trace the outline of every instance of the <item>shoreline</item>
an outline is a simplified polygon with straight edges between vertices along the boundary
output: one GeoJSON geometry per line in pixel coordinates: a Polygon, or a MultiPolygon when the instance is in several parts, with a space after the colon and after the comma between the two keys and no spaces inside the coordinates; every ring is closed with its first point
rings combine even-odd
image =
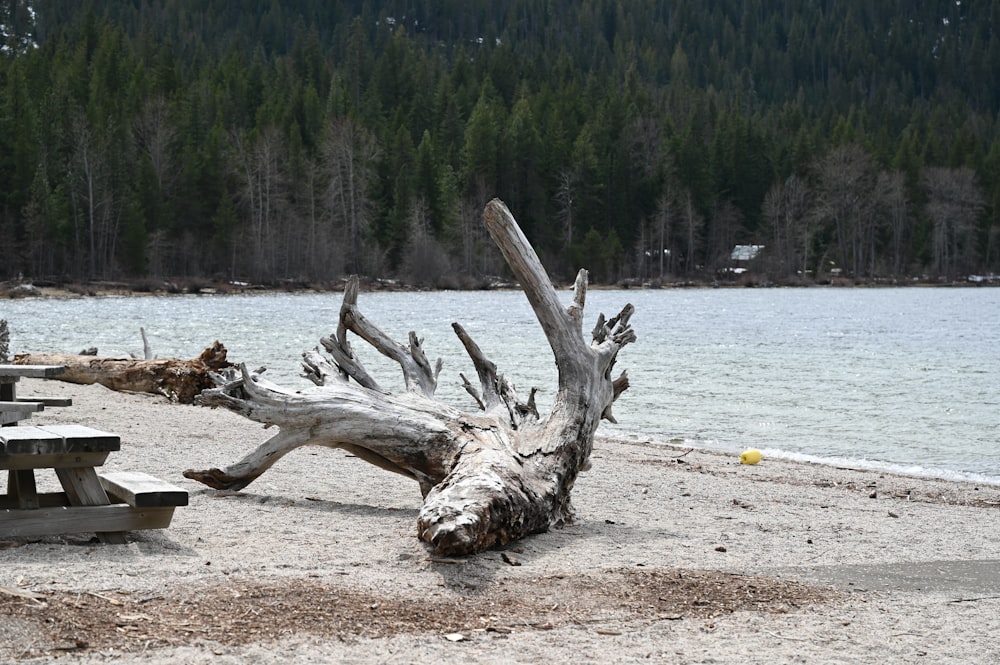
{"type": "MultiPolygon", "coordinates": [[[[288,293],[343,293],[345,278],[333,283],[290,282],[282,285],[269,285],[240,282],[201,280],[160,281],[154,280],[140,280],[120,282],[92,282],[12,281],[0,282],[0,299],[39,298],[75,298],[129,296],[232,295],[288,293]]],[[[747,275],[733,280],[685,279],[626,280],[613,284],[589,284],[588,290],[642,290],[782,288],[961,288],[1000,287],[1000,276],[968,276],[965,280],[901,279],[894,278],[859,280],[838,277],[825,280],[789,280],[775,282],[758,275],[747,275]]],[[[361,285],[363,292],[395,291],[407,292],[521,290],[517,284],[496,278],[466,282],[453,288],[420,287],[389,279],[364,278],[361,285]]],[[[573,282],[555,283],[559,289],[573,289],[573,282]]]]}
{"type": "MultiPolygon", "coordinates": [[[[181,477],[182,469],[229,465],[269,436],[260,425],[228,412],[170,403],[163,398],[53,381],[25,380],[19,394],[71,397],[73,407],[46,409],[24,424],[77,423],[120,434],[123,448],[109,457],[104,469],[144,471],[189,490],[191,505],[177,509],[170,529],[131,533],[125,546],[92,543],[90,534],[19,541],[2,537],[0,585],[30,597],[0,595],[0,659],[29,662],[117,663],[458,662],[645,662],[842,663],[885,662],[990,663],[1000,659],[994,635],[1000,628],[1000,488],[768,458],[750,467],[731,454],[598,436],[591,471],[581,475],[574,490],[576,523],[462,560],[436,560],[415,537],[415,519],[421,500],[416,485],[336,451],[313,447],[295,451],[241,492],[217,492],[181,477]]],[[[55,482],[39,471],[39,491],[55,482]]]]}
{"type": "MultiPolygon", "coordinates": [[[[764,447],[760,449],[765,459],[782,460],[794,463],[811,464],[864,473],[875,473],[912,478],[916,480],[924,480],[963,483],[973,485],[983,485],[1000,489],[1000,478],[979,473],[943,468],[874,460],[836,457],[825,457],[764,447]]],[[[721,454],[738,456],[739,451],[720,450],[721,454]]],[[[705,451],[714,451],[711,447],[705,451]]]]}
{"type": "Polygon", "coordinates": [[[653,445],[683,452],[689,450],[739,461],[741,451],[756,447],[761,453],[764,461],[775,461],[832,468],[838,470],[850,472],[883,474],[923,481],[935,481],[984,486],[1000,490],[1000,477],[962,470],[870,459],[818,455],[775,448],[748,445],[731,447],[698,445],[686,439],[673,438],[665,442],[655,442],[656,435],[649,432],[627,432],[618,434],[605,434],[602,438],[617,441],[625,445],[653,445]]]}

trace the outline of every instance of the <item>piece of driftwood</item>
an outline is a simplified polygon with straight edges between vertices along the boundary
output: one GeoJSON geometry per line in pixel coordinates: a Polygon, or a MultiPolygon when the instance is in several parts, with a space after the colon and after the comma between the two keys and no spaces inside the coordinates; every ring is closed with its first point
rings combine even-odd
{"type": "Polygon", "coordinates": [[[7,363],[9,356],[9,330],[7,321],[4,319],[0,319],[0,363],[7,363]]]}
{"type": "Polygon", "coordinates": [[[14,358],[14,364],[25,365],[61,365],[66,367],[65,372],[53,378],[71,383],[84,384],[98,383],[113,390],[161,394],[182,403],[192,403],[199,393],[216,385],[211,373],[223,371],[234,366],[227,359],[227,349],[217,340],[194,359],[159,358],[153,359],[139,359],[127,357],[106,357],[76,354],[17,354],[14,358]]]}
{"type": "Polygon", "coordinates": [[[541,418],[531,393],[526,402],[519,399],[514,387],[458,323],[452,325],[477,370],[478,388],[462,376],[465,386],[481,410],[471,414],[433,400],[442,361],[430,363],[415,333],[410,332],[408,345],[397,343],[365,318],[357,306],[358,280],[352,278],[345,291],[337,332],[321,340],[333,363],[317,351],[303,354],[306,373],[318,386],[299,392],[288,391],[243,368],[241,378],[201,394],[196,403],[224,407],[254,420],[278,427],[279,432],[239,461],[223,469],[187,470],[184,475],[218,489],[240,490],[250,484],[288,452],[306,444],[345,449],[363,460],[418,481],[424,500],[418,518],[418,534],[439,555],[461,555],[481,551],[573,520],[570,493],[579,472],[587,469],[595,432],[602,417],[612,421],[612,403],[629,385],[625,374],[611,378],[619,349],[636,339],[629,322],[633,309],[630,304],[609,321],[601,314],[588,342],[582,329],[588,272],[578,272],[571,304],[564,308],[538,258],[506,206],[497,199],[486,205],[485,225],[521,285],[549,342],[558,370],[558,389],[551,412],[541,418]],[[386,391],[367,373],[350,346],[348,330],[400,365],[406,390],[398,395],[386,391]]]}

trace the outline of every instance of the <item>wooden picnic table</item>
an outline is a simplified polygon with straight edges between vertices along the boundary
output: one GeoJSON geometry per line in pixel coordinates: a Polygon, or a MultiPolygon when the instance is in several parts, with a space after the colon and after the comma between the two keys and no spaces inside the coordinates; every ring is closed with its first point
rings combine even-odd
{"type": "Polygon", "coordinates": [[[0,537],[26,537],[93,532],[106,543],[124,543],[126,531],[169,527],[175,507],[188,505],[188,492],[145,473],[125,472],[97,473],[111,453],[120,450],[120,436],[80,425],[21,426],[16,423],[47,406],[71,406],[70,398],[17,398],[16,385],[21,378],[49,378],[64,373],[65,367],[58,365],[20,365],[0,364],[0,441],[0,470],[7,470],[7,493],[0,496],[0,537]],[[42,493],[37,492],[35,471],[53,469],[63,491],[42,493]]]}
{"type": "Polygon", "coordinates": [[[24,365],[0,364],[0,426],[13,425],[37,412],[41,411],[47,406],[71,406],[72,400],[68,398],[52,398],[44,397],[18,398],[16,392],[17,383],[22,378],[48,378],[57,376],[65,371],[65,367],[58,365],[24,365]]]}
{"type": "Polygon", "coordinates": [[[7,495],[0,495],[0,537],[29,537],[70,533],[94,532],[106,543],[125,543],[124,532],[142,529],[165,528],[169,525],[175,507],[188,505],[188,492],[143,473],[121,472],[98,474],[97,470],[112,452],[120,450],[120,438],[116,435],[79,425],[0,427],[0,468],[8,471],[7,495]],[[53,469],[62,487],[62,492],[38,493],[34,473],[39,469],[53,469]]]}

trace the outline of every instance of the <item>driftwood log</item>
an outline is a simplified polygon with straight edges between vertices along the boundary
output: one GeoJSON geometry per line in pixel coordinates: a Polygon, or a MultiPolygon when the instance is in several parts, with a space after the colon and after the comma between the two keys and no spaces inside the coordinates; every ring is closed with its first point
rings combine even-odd
{"type": "Polygon", "coordinates": [[[600,315],[589,342],[584,339],[582,327],[588,272],[579,271],[571,304],[564,309],[541,263],[506,206],[497,199],[487,205],[484,216],[487,229],[521,285],[548,340],[558,369],[558,390],[550,413],[542,418],[535,405],[533,389],[525,402],[518,398],[514,387],[457,322],[452,325],[477,370],[478,388],[461,375],[465,387],[479,405],[479,412],[467,413],[433,400],[442,361],[431,364],[413,331],[406,346],[393,340],[364,317],[357,305],[358,281],[352,278],[345,292],[336,333],[320,341],[333,360],[332,364],[318,350],[303,354],[306,373],[318,386],[299,392],[287,391],[242,368],[242,378],[201,394],[196,403],[224,407],[254,420],[278,427],[280,431],[243,459],[223,469],[187,470],[184,475],[218,489],[241,490],[293,449],[309,444],[343,449],[368,462],[416,480],[424,499],[418,518],[418,535],[440,555],[460,555],[481,551],[573,520],[570,493],[579,472],[587,469],[595,432],[602,417],[612,421],[612,403],[629,385],[624,372],[614,380],[611,373],[620,348],[636,339],[628,322],[634,309],[629,304],[610,321],[600,315]],[[346,333],[350,331],[401,366],[406,391],[395,395],[383,389],[366,371],[353,352],[346,333]]]}
{"type": "Polygon", "coordinates": [[[227,349],[217,340],[194,359],[158,358],[103,357],[91,355],[63,354],[19,354],[14,357],[14,364],[35,365],[61,365],[67,367],[65,372],[53,378],[58,380],[80,384],[100,384],[113,390],[150,393],[164,395],[181,403],[193,403],[197,395],[206,389],[213,388],[218,384],[212,374],[234,367],[227,359],[227,349]]]}

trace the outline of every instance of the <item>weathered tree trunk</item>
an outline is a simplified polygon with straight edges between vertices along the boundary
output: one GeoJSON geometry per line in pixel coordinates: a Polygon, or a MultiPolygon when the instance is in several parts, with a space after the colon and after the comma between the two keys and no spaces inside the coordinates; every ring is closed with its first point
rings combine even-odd
{"type": "Polygon", "coordinates": [[[478,389],[461,376],[482,411],[473,415],[433,400],[442,361],[430,364],[415,333],[410,333],[408,346],[396,343],[363,316],[357,308],[358,282],[353,278],[345,291],[337,333],[320,341],[333,359],[332,365],[318,351],[304,354],[304,366],[317,387],[294,394],[243,370],[241,379],[202,393],[196,402],[211,406],[222,406],[260,422],[280,427],[278,433],[240,461],[224,469],[188,470],[184,475],[219,489],[242,489],[287,453],[303,444],[343,448],[369,462],[417,480],[425,501],[418,516],[418,535],[440,555],[458,555],[480,551],[572,520],[570,493],[579,472],[587,468],[595,431],[602,417],[612,421],[611,404],[629,384],[624,373],[613,381],[610,374],[620,348],[636,338],[628,322],[634,309],[629,304],[609,322],[600,316],[589,343],[584,340],[582,322],[587,285],[586,270],[577,275],[572,303],[564,309],[537,256],[502,201],[490,201],[484,215],[486,227],[521,284],[550,344],[558,369],[558,390],[551,413],[541,419],[534,403],[534,389],[526,402],[520,401],[512,385],[458,324],[452,324],[473,362],[479,381],[478,389]],[[396,396],[385,391],[365,371],[353,353],[346,335],[349,330],[401,365],[406,391],[396,396]]]}
{"type": "Polygon", "coordinates": [[[100,384],[113,390],[161,394],[182,403],[193,403],[196,396],[204,390],[215,387],[217,383],[212,374],[234,366],[226,360],[227,350],[217,340],[213,345],[205,349],[198,358],[189,360],[171,358],[155,359],[139,359],[123,357],[100,357],[89,355],[61,354],[15,354],[14,363],[25,365],[61,365],[66,367],[66,372],[52,378],[78,384],[100,384]]]}

